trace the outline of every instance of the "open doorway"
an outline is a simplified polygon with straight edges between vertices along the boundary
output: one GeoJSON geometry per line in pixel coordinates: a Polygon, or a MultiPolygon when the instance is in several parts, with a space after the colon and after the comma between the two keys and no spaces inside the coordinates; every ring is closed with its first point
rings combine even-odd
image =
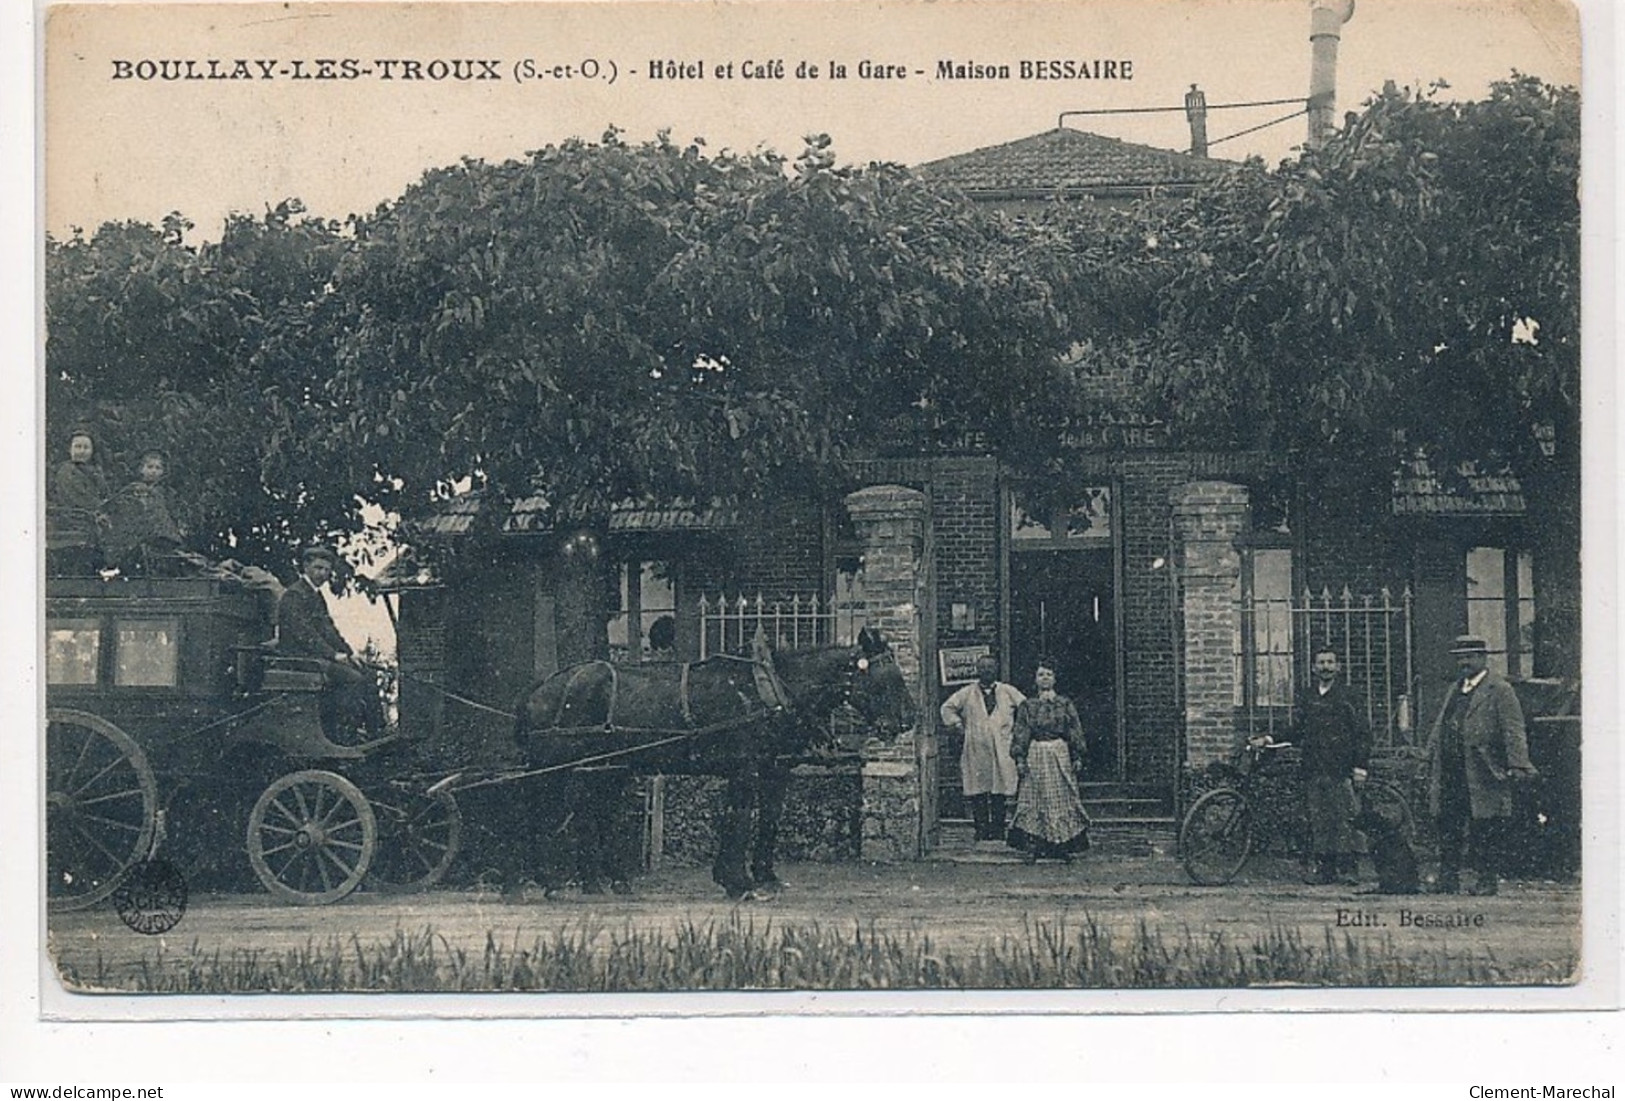
{"type": "Polygon", "coordinates": [[[1011,556],[1011,678],[1025,692],[1030,692],[1032,673],[1041,655],[1056,663],[1057,690],[1072,699],[1078,710],[1089,749],[1083,777],[1091,781],[1111,781],[1121,776],[1117,731],[1116,653],[1113,556],[1109,548],[1091,551],[1031,551],[1011,556]]]}
{"type": "Polygon", "coordinates": [[[1124,767],[1121,743],[1117,593],[1117,558],[1112,489],[1100,486],[1079,488],[1072,503],[1048,508],[1036,516],[1012,501],[1009,564],[1009,675],[1016,687],[1030,693],[1035,665],[1042,655],[1055,662],[1058,691],[1072,699],[1078,709],[1089,751],[1082,774],[1090,782],[1121,781],[1124,767]]]}

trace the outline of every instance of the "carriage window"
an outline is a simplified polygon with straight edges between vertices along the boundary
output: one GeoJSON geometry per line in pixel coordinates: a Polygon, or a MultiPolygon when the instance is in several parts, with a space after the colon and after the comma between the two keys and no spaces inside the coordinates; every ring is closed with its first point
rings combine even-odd
{"type": "Polygon", "coordinates": [[[97,679],[101,635],[100,622],[95,619],[58,619],[48,621],[46,663],[47,683],[65,685],[94,685],[97,679]]]}
{"type": "Polygon", "coordinates": [[[116,623],[114,679],[115,685],[132,687],[175,686],[177,682],[179,643],[179,620],[172,619],[121,620],[116,623]]]}
{"type": "Polygon", "coordinates": [[[620,664],[636,664],[669,655],[654,655],[650,640],[650,630],[663,617],[675,619],[677,605],[675,582],[670,564],[663,561],[630,561],[617,566],[619,599],[617,610],[607,623],[611,659],[620,664]]]}

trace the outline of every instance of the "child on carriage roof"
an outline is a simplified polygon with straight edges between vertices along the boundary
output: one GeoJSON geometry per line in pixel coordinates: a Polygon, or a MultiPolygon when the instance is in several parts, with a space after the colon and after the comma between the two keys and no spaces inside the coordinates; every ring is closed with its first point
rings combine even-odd
{"type": "Polygon", "coordinates": [[[171,508],[168,489],[161,484],[167,473],[167,454],[159,448],[148,448],[141,453],[137,479],[124,486],[108,503],[110,530],[107,549],[109,558],[127,575],[172,576],[178,572],[182,533],[171,508]]]}

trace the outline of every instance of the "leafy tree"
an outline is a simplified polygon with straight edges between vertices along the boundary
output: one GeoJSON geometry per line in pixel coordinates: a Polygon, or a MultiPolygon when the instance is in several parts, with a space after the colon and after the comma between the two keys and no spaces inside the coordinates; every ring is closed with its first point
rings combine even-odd
{"type": "Polygon", "coordinates": [[[875,445],[914,410],[937,408],[943,417],[1007,437],[1022,400],[1046,379],[1064,328],[1047,290],[987,213],[933,190],[897,166],[835,167],[826,138],[815,139],[793,165],[773,153],[706,155],[699,145],[624,144],[613,130],[599,143],[571,141],[498,166],[472,161],[437,171],[357,225],[358,247],[340,285],[356,316],[329,393],[350,415],[352,442],[373,454],[406,509],[427,506],[432,487],[474,476],[505,497],[541,493],[565,522],[591,516],[626,498],[747,496],[767,488],[808,490],[838,474],[842,459],[875,445]]]}
{"type": "MultiPolygon", "coordinates": [[[[323,401],[344,414],[343,437],[376,464],[380,497],[409,517],[435,506],[434,491],[470,479],[497,503],[481,519],[498,523],[508,499],[534,495],[547,501],[555,529],[600,523],[623,500],[727,497],[744,504],[778,494],[814,494],[839,486],[845,460],[946,422],[1004,441],[1016,435],[1023,403],[1043,393],[1067,331],[1050,290],[994,215],[929,187],[898,166],[836,167],[826,138],[813,138],[793,164],[770,152],[709,155],[697,144],[625,144],[613,130],[599,142],[569,141],[502,164],[469,161],[431,172],[398,199],[356,223],[356,245],[337,282],[351,315],[323,401]]],[[[590,575],[565,575],[560,636],[591,636],[590,575]]]]}
{"type": "MultiPolygon", "coordinates": [[[[1420,450],[1448,481],[1463,460],[1516,470],[1524,486],[1546,577],[1543,635],[1551,671],[1577,671],[1577,654],[1560,652],[1564,639],[1578,639],[1578,561],[1580,504],[1579,201],[1580,116],[1577,93],[1515,74],[1479,102],[1458,102],[1389,90],[1322,145],[1268,173],[1244,166],[1178,208],[1143,208],[1117,230],[1117,252],[1104,266],[1132,270],[1129,301],[1152,303],[1143,326],[1124,316],[1103,315],[1107,339],[1082,365],[1084,377],[1127,359],[1138,365],[1157,411],[1188,444],[1262,449],[1289,459],[1306,484],[1355,499],[1374,515],[1386,510],[1393,474],[1420,450]]],[[[1098,241],[1098,214],[1070,214],[1072,237],[1098,241]]]]}
{"type": "Polygon", "coordinates": [[[89,237],[77,231],[65,240],[48,240],[46,262],[47,439],[60,448],[75,425],[90,425],[100,439],[101,461],[114,485],[132,476],[140,449],[158,446],[170,453],[169,479],[190,546],[205,553],[278,568],[287,566],[293,546],[317,533],[359,526],[354,479],[319,394],[331,371],[336,313],[331,281],[346,242],[335,224],[301,216],[301,205],[289,200],[258,218],[233,214],[218,241],[194,247],[184,240],[192,225],[174,213],[159,228],[133,222],[106,224],[89,237]]]}

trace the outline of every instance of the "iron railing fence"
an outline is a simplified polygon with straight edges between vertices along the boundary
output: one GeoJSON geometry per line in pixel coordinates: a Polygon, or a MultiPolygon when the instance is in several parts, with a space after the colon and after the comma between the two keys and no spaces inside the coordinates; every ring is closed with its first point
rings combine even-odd
{"type": "Polygon", "coordinates": [[[1312,654],[1328,645],[1339,654],[1342,680],[1362,706],[1379,748],[1412,742],[1415,675],[1412,650],[1412,594],[1408,586],[1397,597],[1386,586],[1374,594],[1355,595],[1346,585],[1339,594],[1324,587],[1318,595],[1307,589],[1291,599],[1239,601],[1233,653],[1238,717],[1243,731],[1281,737],[1292,725],[1298,691],[1312,683],[1312,654]]]}
{"type": "Polygon", "coordinates": [[[800,649],[824,645],[852,645],[868,620],[868,608],[862,601],[837,601],[810,594],[793,594],[787,598],[770,600],[760,593],[755,596],[699,598],[700,656],[747,651],[758,630],[774,649],[800,649]]]}

